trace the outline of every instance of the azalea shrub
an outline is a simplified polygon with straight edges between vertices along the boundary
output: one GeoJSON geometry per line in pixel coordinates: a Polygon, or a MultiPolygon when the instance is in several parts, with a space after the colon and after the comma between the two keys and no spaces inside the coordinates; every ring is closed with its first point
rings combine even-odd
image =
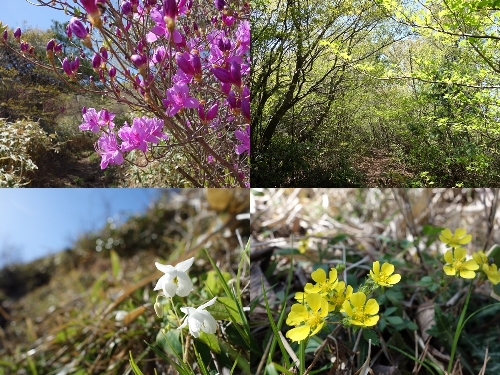
{"type": "MultiPolygon", "coordinates": [[[[64,46],[53,39],[47,41],[47,61],[36,61],[33,46],[22,39],[22,31],[19,27],[11,34],[20,48],[15,52],[38,65],[52,70],[72,88],[78,92],[96,93],[126,104],[138,115],[129,122],[115,123],[115,114],[104,108],[82,108],[82,122],[79,127],[81,131],[96,133],[99,137],[95,145],[96,152],[101,156],[101,169],[126,162],[143,167],[156,160],[173,161],[173,155],[180,154],[188,161],[187,165],[170,165],[193,187],[249,187],[250,119],[250,94],[249,83],[250,62],[249,51],[250,46],[249,3],[238,0],[216,0],[212,2],[199,2],[191,0],[125,0],[120,2],[109,0],[81,0],[75,1],[56,0],[39,4],[64,11],[68,15],[67,36],[82,41],[79,56],[64,56],[64,46]],[[79,66],[84,59],[91,65],[95,74],[84,75],[79,66]]],[[[1,40],[8,47],[9,29],[0,23],[1,40]]]]}

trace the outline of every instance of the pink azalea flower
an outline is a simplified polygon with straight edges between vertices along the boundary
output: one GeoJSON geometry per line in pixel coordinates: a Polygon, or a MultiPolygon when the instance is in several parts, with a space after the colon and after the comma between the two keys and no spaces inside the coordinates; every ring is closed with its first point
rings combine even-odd
{"type": "Polygon", "coordinates": [[[236,154],[240,155],[241,154],[245,152],[250,153],[250,126],[246,126],[245,131],[236,130],[234,134],[237,139],[242,143],[236,147],[236,154]]]}
{"type": "Polygon", "coordinates": [[[144,152],[147,152],[148,145],[147,144],[146,139],[148,135],[144,126],[140,118],[135,118],[131,127],[126,123],[118,132],[119,137],[123,140],[121,147],[121,150],[124,152],[133,150],[138,149],[144,152]]]}
{"type": "Polygon", "coordinates": [[[158,9],[154,8],[150,11],[150,16],[156,24],[150,31],[146,36],[146,40],[151,43],[157,40],[159,36],[165,36],[168,40],[173,39],[174,43],[178,44],[182,43],[183,39],[177,28],[170,32],[165,21],[164,15],[158,9]]]}
{"type": "Polygon", "coordinates": [[[102,158],[101,163],[101,169],[105,169],[108,165],[113,164],[119,165],[123,163],[124,159],[122,154],[120,151],[120,147],[117,142],[116,137],[114,133],[107,134],[103,133],[97,142],[96,151],[100,154],[102,158]]]}
{"type": "Polygon", "coordinates": [[[200,102],[195,98],[189,96],[189,87],[184,83],[180,82],[177,83],[171,88],[167,90],[167,99],[163,99],[163,103],[166,108],[168,108],[167,113],[169,116],[173,116],[183,108],[197,108],[200,102]]]}

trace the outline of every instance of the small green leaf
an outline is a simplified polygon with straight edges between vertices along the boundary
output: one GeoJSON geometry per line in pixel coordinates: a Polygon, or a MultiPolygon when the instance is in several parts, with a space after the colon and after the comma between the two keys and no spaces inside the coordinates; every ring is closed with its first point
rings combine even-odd
{"type": "Polygon", "coordinates": [[[401,317],[397,316],[388,316],[390,317],[386,317],[387,320],[390,324],[394,325],[398,325],[403,323],[403,319],[401,317]]]}
{"type": "Polygon", "coordinates": [[[387,317],[388,316],[390,315],[397,310],[397,307],[390,307],[386,309],[383,313],[383,315],[387,317]]]}
{"type": "Polygon", "coordinates": [[[111,261],[112,269],[112,273],[115,280],[118,280],[118,277],[121,269],[120,264],[120,260],[118,254],[112,249],[110,252],[111,261]]]}
{"type": "Polygon", "coordinates": [[[211,351],[218,353],[220,353],[221,352],[218,340],[215,334],[209,334],[202,331],[200,333],[199,339],[203,342],[209,347],[211,351]]]}
{"type": "Polygon", "coordinates": [[[379,345],[379,338],[376,332],[370,329],[363,329],[363,335],[364,339],[368,342],[371,338],[371,344],[377,346],[379,345]]]}
{"type": "Polygon", "coordinates": [[[230,320],[234,322],[239,324],[243,324],[242,318],[239,314],[237,306],[235,301],[228,297],[218,297],[216,302],[214,305],[207,307],[207,311],[211,313],[213,317],[217,320],[230,320]]]}

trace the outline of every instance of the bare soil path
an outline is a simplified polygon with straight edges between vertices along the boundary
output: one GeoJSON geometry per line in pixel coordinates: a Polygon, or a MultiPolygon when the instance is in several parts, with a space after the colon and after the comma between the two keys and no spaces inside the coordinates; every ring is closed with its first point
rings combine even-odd
{"type": "Polygon", "coordinates": [[[414,176],[406,169],[405,165],[401,164],[395,157],[391,155],[390,151],[382,149],[371,149],[369,155],[360,156],[356,164],[365,177],[365,187],[403,187],[414,176]]]}

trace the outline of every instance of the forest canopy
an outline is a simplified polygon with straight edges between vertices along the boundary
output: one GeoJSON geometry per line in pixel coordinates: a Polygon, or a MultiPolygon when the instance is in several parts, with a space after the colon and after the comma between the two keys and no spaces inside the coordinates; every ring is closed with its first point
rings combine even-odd
{"type": "Polygon", "coordinates": [[[397,186],[414,187],[437,186],[497,186],[500,177],[499,134],[499,49],[500,2],[447,0],[418,1],[376,0],[294,1],[259,0],[254,3],[252,31],[253,64],[252,89],[252,182],[257,186],[397,186]]]}

